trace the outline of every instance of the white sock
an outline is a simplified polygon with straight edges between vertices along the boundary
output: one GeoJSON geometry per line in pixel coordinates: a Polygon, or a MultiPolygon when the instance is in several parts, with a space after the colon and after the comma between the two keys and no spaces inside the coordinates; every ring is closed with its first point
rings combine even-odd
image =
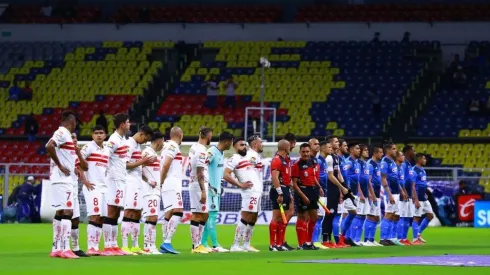
{"type": "Polygon", "coordinates": [[[71,220],[66,219],[62,219],[61,222],[62,233],[61,238],[62,247],[62,251],[66,251],[70,250],[70,245],[71,225],[71,220]]]}
{"type": "Polygon", "coordinates": [[[118,241],[117,243],[118,233],[118,228],[119,228],[117,224],[115,225],[111,225],[111,243],[112,247],[118,247],[118,241]]]}
{"type": "Polygon", "coordinates": [[[75,251],[76,251],[80,250],[79,245],[79,230],[78,228],[76,229],[71,229],[71,242],[72,250],[75,251]]]}
{"type": "Polygon", "coordinates": [[[95,227],[96,231],[95,237],[94,250],[95,248],[98,252],[100,248],[100,242],[102,234],[102,228],[98,227],[95,227]]]}
{"type": "Polygon", "coordinates": [[[113,244],[112,237],[112,225],[104,223],[102,228],[104,235],[104,246],[105,248],[109,248],[112,247],[112,242],[113,244]]]}
{"type": "Polygon", "coordinates": [[[132,221],[132,229],[131,233],[132,239],[132,247],[139,247],[139,239],[140,227],[140,223],[133,223],[132,221]]]}
{"type": "Polygon", "coordinates": [[[156,226],[150,223],[146,222],[144,225],[144,248],[147,249],[155,247],[156,233],[156,226]]]}
{"type": "Polygon", "coordinates": [[[201,243],[204,229],[205,227],[205,223],[203,224],[200,223],[199,228],[199,239],[198,237],[199,243],[201,243]]]}
{"type": "Polygon", "coordinates": [[[166,234],[167,230],[168,222],[165,218],[162,223],[162,239],[165,240],[166,238],[166,234]]]}
{"type": "Polygon", "coordinates": [[[243,223],[240,221],[237,226],[236,229],[234,241],[233,246],[239,246],[242,239],[247,226],[243,223]]]}
{"type": "Polygon", "coordinates": [[[88,224],[87,229],[87,239],[88,249],[93,249],[91,248],[97,249],[96,242],[97,244],[97,227],[91,224],[88,224]]]}
{"type": "Polygon", "coordinates": [[[250,246],[250,241],[252,237],[254,228],[254,225],[249,225],[251,224],[247,225],[245,232],[244,241],[244,242],[243,246],[246,247],[250,246]]]}
{"type": "Polygon", "coordinates": [[[123,221],[121,225],[121,231],[122,243],[122,247],[128,247],[128,242],[129,236],[131,233],[132,227],[132,223],[130,222],[123,221]]]}
{"type": "Polygon", "coordinates": [[[61,236],[62,232],[61,223],[59,220],[54,219],[53,222],[53,239],[52,252],[55,252],[61,250],[61,236]]]}
{"type": "Polygon", "coordinates": [[[156,225],[151,224],[149,225],[150,231],[149,230],[150,234],[150,246],[154,248],[156,247],[156,233],[157,235],[156,225]]]}
{"type": "Polygon", "coordinates": [[[190,230],[192,243],[193,245],[193,249],[200,245],[200,240],[199,236],[200,230],[198,222],[192,221],[191,220],[190,230]]]}
{"type": "Polygon", "coordinates": [[[173,215],[169,221],[167,227],[167,232],[166,237],[164,242],[167,243],[171,243],[172,238],[174,234],[176,231],[176,229],[182,218],[183,217],[179,216],[173,215]]]}
{"type": "Polygon", "coordinates": [[[144,224],[144,249],[147,249],[151,247],[151,239],[150,228],[150,224],[146,222],[144,224]]]}

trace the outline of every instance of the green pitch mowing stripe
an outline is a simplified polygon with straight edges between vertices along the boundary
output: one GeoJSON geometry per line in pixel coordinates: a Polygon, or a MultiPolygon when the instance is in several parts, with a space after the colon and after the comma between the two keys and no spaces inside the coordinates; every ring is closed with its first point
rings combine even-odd
{"type": "MultiPolygon", "coordinates": [[[[263,250],[259,253],[235,253],[199,255],[190,253],[191,244],[189,227],[185,225],[179,226],[173,242],[175,248],[181,251],[182,255],[95,257],[75,260],[53,259],[49,258],[52,239],[52,226],[48,224],[0,224],[0,274],[28,274],[32,275],[47,274],[85,274],[89,275],[104,274],[113,275],[163,274],[167,275],[190,274],[231,275],[288,274],[309,275],[319,271],[331,274],[352,274],[377,275],[392,272],[399,275],[429,274],[433,275],[472,274],[490,274],[490,268],[477,267],[471,268],[424,266],[392,266],[345,264],[289,264],[284,261],[301,260],[314,260],[344,258],[356,258],[424,255],[463,254],[490,254],[490,229],[458,228],[428,228],[424,234],[428,244],[424,246],[402,247],[365,247],[312,251],[268,252],[268,226],[256,226],[252,243],[258,249],[263,250]]],[[[233,239],[235,226],[218,226],[218,237],[224,247],[229,248],[233,239]]],[[[292,246],[296,246],[295,226],[288,226],[287,239],[292,246]]],[[[81,249],[86,250],[86,226],[82,225],[80,229],[81,234],[80,243],[81,249]]],[[[161,240],[160,225],[157,245],[161,240]]]]}

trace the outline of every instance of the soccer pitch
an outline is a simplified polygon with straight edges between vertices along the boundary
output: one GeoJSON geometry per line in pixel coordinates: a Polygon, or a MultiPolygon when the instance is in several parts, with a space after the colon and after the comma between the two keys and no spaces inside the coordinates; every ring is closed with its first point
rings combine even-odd
{"type": "MultiPolygon", "coordinates": [[[[302,263],[285,263],[289,261],[346,259],[359,258],[383,258],[397,256],[425,256],[450,254],[455,255],[490,255],[490,230],[469,228],[428,228],[423,234],[428,243],[423,246],[401,247],[365,247],[311,251],[268,252],[268,226],[256,226],[252,243],[261,253],[230,253],[202,255],[190,253],[190,236],[188,224],[179,226],[173,242],[175,248],[183,254],[177,255],[98,257],[84,258],[75,260],[55,259],[49,257],[52,238],[52,228],[50,224],[0,224],[0,274],[113,274],[117,275],[128,274],[210,274],[215,275],[254,274],[320,274],[319,272],[331,274],[352,274],[375,275],[392,273],[397,275],[434,274],[490,274],[490,267],[471,267],[465,268],[454,266],[392,265],[377,265],[332,263],[324,264],[302,263]]],[[[234,235],[235,226],[218,226],[218,238],[224,247],[229,248],[234,235]]],[[[295,227],[290,225],[288,229],[287,239],[291,245],[296,244],[295,227]]],[[[81,248],[86,251],[86,226],[81,224],[81,248]]],[[[161,232],[159,227],[157,244],[161,242],[161,232]]]]}

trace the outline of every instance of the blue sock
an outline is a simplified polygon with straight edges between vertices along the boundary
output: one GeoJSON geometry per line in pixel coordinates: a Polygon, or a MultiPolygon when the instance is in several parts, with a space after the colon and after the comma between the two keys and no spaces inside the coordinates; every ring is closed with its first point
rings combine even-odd
{"type": "Polygon", "coordinates": [[[422,234],[423,232],[427,227],[429,223],[429,220],[426,218],[424,218],[420,225],[419,230],[419,234],[422,234]]]}
{"type": "Polygon", "coordinates": [[[387,240],[389,237],[390,223],[389,225],[390,221],[386,219],[383,219],[381,223],[381,237],[380,235],[381,240],[387,240]]]}
{"type": "Polygon", "coordinates": [[[413,239],[416,239],[418,237],[419,229],[419,223],[414,219],[412,223],[413,239]]]}
{"type": "Polygon", "coordinates": [[[333,235],[336,243],[340,242],[339,241],[339,226],[341,215],[339,214],[335,216],[333,222],[333,235]]]}
{"type": "Polygon", "coordinates": [[[349,213],[345,218],[346,219],[343,219],[341,227],[341,231],[342,235],[346,236],[347,231],[351,226],[353,219],[354,221],[355,214],[353,214],[349,213]]]}
{"type": "Polygon", "coordinates": [[[355,240],[356,233],[360,223],[360,220],[359,216],[355,216],[350,228],[349,227],[348,234],[348,238],[352,239],[350,240],[355,240]]]}
{"type": "Polygon", "coordinates": [[[397,239],[402,240],[404,239],[405,222],[405,218],[400,218],[397,225],[397,229],[396,236],[397,234],[397,239]]]}
{"type": "Polygon", "coordinates": [[[364,233],[364,242],[369,241],[370,232],[371,228],[371,223],[370,223],[371,221],[370,220],[366,220],[364,223],[363,227],[364,233]]]}
{"type": "Polygon", "coordinates": [[[404,229],[403,238],[406,240],[408,240],[408,231],[410,227],[410,219],[412,218],[406,217],[405,220],[404,225],[404,229]]]}
{"type": "Polygon", "coordinates": [[[369,241],[374,242],[377,230],[378,223],[373,221],[371,221],[372,225],[371,224],[371,229],[369,233],[369,241]]]}
{"type": "MultiPolygon", "coordinates": [[[[355,241],[357,242],[361,241],[361,239],[366,218],[365,216],[361,216],[359,220],[359,224],[357,230],[356,229],[355,241]]],[[[364,231],[364,235],[366,238],[366,231],[364,231]]]]}
{"type": "Polygon", "coordinates": [[[312,241],[314,242],[318,242],[321,234],[322,232],[322,223],[323,217],[319,216],[315,224],[313,235],[312,241]]]}
{"type": "Polygon", "coordinates": [[[390,220],[388,220],[388,224],[387,237],[386,235],[387,239],[391,239],[392,238],[393,230],[395,224],[394,221],[390,220]]]}

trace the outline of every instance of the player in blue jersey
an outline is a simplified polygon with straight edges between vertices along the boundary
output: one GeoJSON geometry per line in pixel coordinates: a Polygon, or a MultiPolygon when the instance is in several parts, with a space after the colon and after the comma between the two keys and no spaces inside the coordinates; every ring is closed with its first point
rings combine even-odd
{"type": "Polygon", "coordinates": [[[229,150],[233,142],[233,135],[230,133],[225,131],[219,135],[219,143],[215,146],[211,146],[207,151],[207,156],[209,180],[207,204],[207,208],[209,209],[209,217],[205,225],[202,237],[201,243],[208,251],[217,252],[228,252],[228,250],[220,246],[217,238],[216,221],[220,207],[220,200],[222,191],[221,182],[224,171],[224,151],[229,150]],[[208,236],[211,236],[212,248],[209,248],[208,243],[208,236]]]}
{"type": "Polygon", "coordinates": [[[395,162],[395,159],[397,155],[397,149],[395,144],[390,143],[383,146],[383,148],[385,155],[381,162],[381,180],[385,193],[384,197],[385,215],[381,223],[381,231],[380,244],[387,246],[396,244],[391,240],[391,235],[394,225],[395,214],[397,211],[397,203],[398,205],[400,191],[398,179],[398,169],[395,162]]]}
{"type": "MultiPolygon", "coordinates": [[[[332,148],[331,144],[323,140],[320,144],[320,151],[317,157],[317,162],[319,166],[319,181],[320,185],[323,190],[325,196],[320,198],[325,205],[327,204],[327,184],[328,178],[327,163],[326,159],[332,152],[332,148]]],[[[320,206],[318,210],[318,218],[315,227],[313,235],[313,241],[315,246],[325,250],[329,248],[323,245],[322,244],[320,238],[322,234],[322,225],[323,219],[326,214],[324,208],[320,206]]]]}
{"type": "Polygon", "coordinates": [[[413,245],[408,238],[408,233],[413,215],[412,207],[413,203],[412,197],[413,175],[413,164],[415,164],[415,154],[413,146],[409,145],[405,145],[403,149],[403,153],[405,157],[404,167],[405,181],[404,185],[406,194],[409,200],[405,202],[400,202],[399,209],[400,207],[400,220],[401,226],[399,225],[402,229],[401,236],[398,237],[401,238],[401,243],[405,245],[413,245]]]}
{"type": "Polygon", "coordinates": [[[391,240],[397,245],[403,246],[404,244],[400,242],[404,224],[403,223],[403,219],[400,223],[400,217],[404,217],[406,214],[404,213],[406,209],[400,207],[404,205],[404,204],[408,204],[408,199],[406,195],[405,186],[405,158],[401,151],[397,151],[397,155],[395,159],[395,162],[397,166],[398,172],[398,181],[400,196],[397,206],[397,210],[395,213],[393,227],[391,233],[391,240]]]}
{"type": "MultiPolygon", "coordinates": [[[[371,184],[370,179],[370,173],[369,166],[367,162],[369,158],[369,150],[366,144],[359,145],[360,149],[360,157],[359,161],[360,169],[360,180],[359,180],[357,208],[356,210],[357,214],[356,218],[358,221],[355,230],[354,242],[361,246],[374,246],[370,243],[366,242],[361,242],[361,239],[366,216],[369,212],[370,206],[373,202],[373,198],[375,198],[374,191],[371,184]]],[[[366,237],[366,232],[364,234],[366,237]]]]}
{"type": "MultiPolygon", "coordinates": [[[[352,193],[357,199],[360,175],[360,166],[358,161],[360,154],[360,146],[356,143],[352,143],[348,145],[348,149],[351,155],[345,160],[342,170],[346,171],[347,185],[352,192],[352,193]]],[[[351,199],[345,199],[343,204],[344,208],[344,213],[345,215],[342,221],[341,228],[340,243],[344,242],[346,244],[352,246],[360,246],[353,241],[355,230],[359,225],[360,220],[355,218],[357,214],[356,211],[356,203],[351,199]]]]}
{"type": "Polygon", "coordinates": [[[427,198],[426,192],[427,190],[426,173],[423,167],[426,165],[426,158],[424,154],[418,153],[415,156],[416,164],[413,168],[414,185],[412,189],[413,191],[414,212],[414,216],[412,225],[413,233],[413,244],[418,245],[422,244],[426,242],[422,237],[423,232],[433,218],[434,216],[432,208],[430,203],[427,198]],[[425,213],[426,217],[421,221],[421,218],[425,213]]]}
{"type": "MultiPolygon", "coordinates": [[[[344,165],[346,158],[346,154],[348,154],[348,149],[347,142],[342,139],[338,139],[339,146],[337,150],[334,151],[337,156],[339,161],[339,167],[340,173],[345,182],[343,183],[347,188],[347,176],[346,171],[342,169],[344,165]]],[[[333,223],[333,235],[338,246],[343,247],[343,246],[348,247],[350,246],[344,243],[341,244],[339,236],[340,232],[340,224],[342,217],[343,212],[344,214],[343,200],[343,196],[340,197],[337,214],[334,218],[333,223]]]]}
{"type": "Polygon", "coordinates": [[[383,156],[383,149],[378,146],[374,146],[372,150],[372,158],[366,162],[369,170],[370,183],[372,187],[374,194],[373,201],[370,205],[370,207],[364,226],[365,242],[366,246],[383,246],[374,240],[377,228],[377,225],[379,222],[381,214],[381,172],[381,167],[380,162],[383,156]]]}

